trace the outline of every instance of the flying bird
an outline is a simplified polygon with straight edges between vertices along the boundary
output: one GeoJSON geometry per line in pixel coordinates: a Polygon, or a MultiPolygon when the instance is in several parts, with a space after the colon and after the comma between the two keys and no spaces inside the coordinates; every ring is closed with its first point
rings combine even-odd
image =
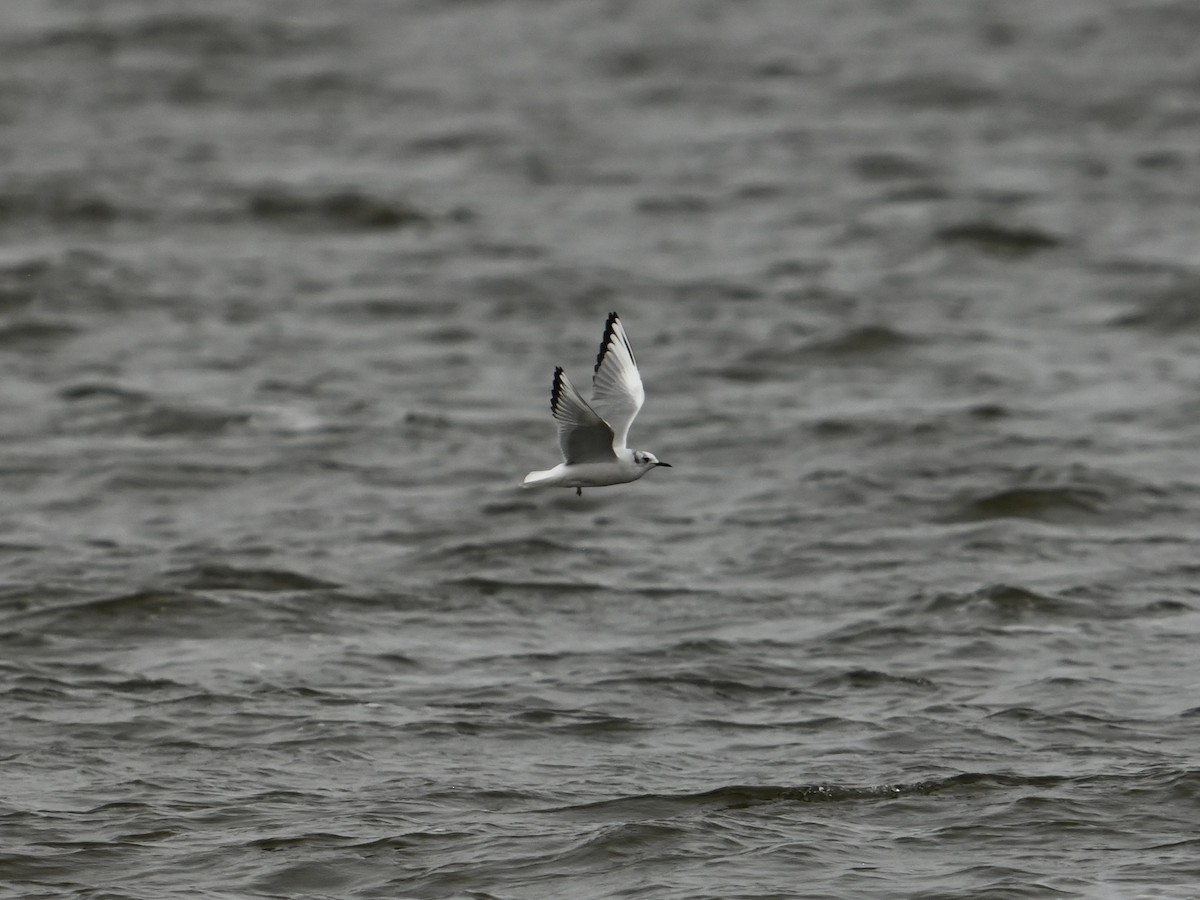
{"type": "Polygon", "coordinates": [[[548,470],[529,472],[521,487],[574,487],[578,496],[584,487],[596,487],[636,481],[655,467],[672,467],[669,463],[659,461],[651,452],[626,448],[627,436],[631,424],[644,402],[645,390],[625,331],[616,311],[608,315],[594,370],[591,403],[585,401],[569,380],[562,367],[556,367],[551,389],[551,411],[558,424],[558,438],[564,462],[548,470]]]}

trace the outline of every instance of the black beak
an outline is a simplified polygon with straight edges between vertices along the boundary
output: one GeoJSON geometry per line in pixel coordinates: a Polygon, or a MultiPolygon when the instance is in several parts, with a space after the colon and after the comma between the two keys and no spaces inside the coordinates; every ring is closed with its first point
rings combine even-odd
{"type": "Polygon", "coordinates": [[[658,461],[660,462],[656,462],[655,466],[666,467],[674,467],[670,464],[665,462],[658,461]]]}

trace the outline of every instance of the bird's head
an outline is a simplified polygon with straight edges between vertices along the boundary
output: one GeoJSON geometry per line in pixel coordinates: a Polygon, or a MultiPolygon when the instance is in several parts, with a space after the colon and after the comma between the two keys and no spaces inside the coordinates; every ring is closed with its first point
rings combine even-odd
{"type": "Polygon", "coordinates": [[[646,451],[635,450],[633,453],[633,460],[635,464],[647,471],[655,467],[672,467],[670,463],[663,462],[657,459],[655,455],[646,451]]]}

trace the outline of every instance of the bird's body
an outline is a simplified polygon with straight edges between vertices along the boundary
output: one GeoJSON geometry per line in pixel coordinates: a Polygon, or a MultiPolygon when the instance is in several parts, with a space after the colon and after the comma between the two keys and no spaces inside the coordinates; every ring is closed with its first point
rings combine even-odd
{"type": "Polygon", "coordinates": [[[671,467],[648,452],[626,448],[629,427],[644,401],[644,388],[627,338],[616,312],[609,314],[594,370],[591,404],[579,395],[561,367],[556,367],[551,394],[551,410],[558,423],[559,444],[565,461],[549,470],[529,472],[521,487],[553,486],[575,488],[579,494],[583,487],[604,486],[635,481],[657,466],[671,467]]]}
{"type": "Polygon", "coordinates": [[[627,459],[616,459],[612,462],[581,463],[573,464],[562,463],[549,470],[531,472],[525,477],[522,486],[527,487],[554,486],[577,488],[625,483],[637,480],[649,471],[648,467],[635,463],[632,458],[632,451],[626,450],[627,459]]]}

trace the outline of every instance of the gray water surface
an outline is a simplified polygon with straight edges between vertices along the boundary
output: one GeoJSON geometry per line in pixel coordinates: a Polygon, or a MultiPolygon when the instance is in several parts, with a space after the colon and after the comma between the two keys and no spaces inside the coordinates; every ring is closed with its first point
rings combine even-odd
{"type": "Polygon", "coordinates": [[[233,0],[20,0],[0,10],[0,895],[27,898],[708,898],[1195,897],[1200,888],[1200,93],[1200,14],[1191,2],[836,2],[233,0]],[[648,390],[631,442],[674,464],[632,485],[584,491],[519,491],[522,475],[558,462],[548,397],[555,364],[585,385],[607,312],[625,320],[648,390]]]}

